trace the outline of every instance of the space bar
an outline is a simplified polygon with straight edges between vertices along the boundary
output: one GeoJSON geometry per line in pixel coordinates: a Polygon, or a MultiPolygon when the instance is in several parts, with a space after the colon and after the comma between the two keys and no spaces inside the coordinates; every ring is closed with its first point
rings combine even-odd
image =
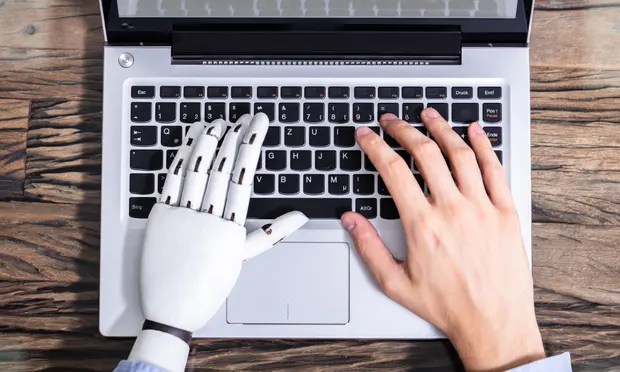
{"type": "Polygon", "coordinates": [[[315,198],[252,198],[249,205],[248,214],[248,219],[274,219],[286,213],[293,211],[299,211],[303,213],[310,219],[339,219],[343,213],[352,210],[352,199],[348,198],[323,198],[319,199],[315,198]]]}

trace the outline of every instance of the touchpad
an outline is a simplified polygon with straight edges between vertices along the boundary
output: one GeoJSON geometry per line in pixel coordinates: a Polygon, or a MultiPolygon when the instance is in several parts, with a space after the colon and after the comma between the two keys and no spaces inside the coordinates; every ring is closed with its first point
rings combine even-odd
{"type": "Polygon", "coordinates": [[[345,243],[281,243],[272,249],[244,263],[239,280],[227,301],[227,321],[231,323],[254,324],[346,324],[349,320],[349,246],[345,243]]]}

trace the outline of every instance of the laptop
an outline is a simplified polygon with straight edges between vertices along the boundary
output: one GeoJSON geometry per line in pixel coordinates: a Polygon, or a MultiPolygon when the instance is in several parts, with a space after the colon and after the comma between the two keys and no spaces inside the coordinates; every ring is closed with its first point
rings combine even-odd
{"type": "Polygon", "coordinates": [[[310,218],[308,224],[273,249],[246,263],[231,295],[218,312],[194,337],[252,338],[327,338],[424,339],[445,337],[437,329],[384,296],[370,276],[338,218],[344,211],[354,210],[369,218],[397,259],[404,257],[406,248],[398,212],[378,173],[354,141],[354,129],[363,125],[373,128],[402,156],[425,189],[414,160],[378,126],[378,116],[389,111],[424,131],[419,115],[423,107],[435,107],[466,140],[466,125],[479,119],[505,169],[522,224],[523,237],[531,264],[529,47],[532,0],[100,0],[105,33],[100,296],[100,332],[106,336],[137,336],[144,320],[139,303],[138,264],[146,219],[161,193],[167,171],[190,125],[198,121],[206,124],[220,117],[233,125],[243,114],[266,113],[271,122],[255,177],[247,224],[248,232],[289,210],[300,210],[310,218]]]}

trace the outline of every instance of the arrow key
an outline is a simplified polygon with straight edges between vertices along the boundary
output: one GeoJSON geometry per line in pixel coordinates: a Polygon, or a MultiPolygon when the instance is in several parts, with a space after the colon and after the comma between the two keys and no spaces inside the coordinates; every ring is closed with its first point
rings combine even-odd
{"type": "Polygon", "coordinates": [[[131,145],[136,146],[151,146],[156,145],[157,141],[157,127],[153,126],[132,126],[130,129],[130,141],[131,145]]]}

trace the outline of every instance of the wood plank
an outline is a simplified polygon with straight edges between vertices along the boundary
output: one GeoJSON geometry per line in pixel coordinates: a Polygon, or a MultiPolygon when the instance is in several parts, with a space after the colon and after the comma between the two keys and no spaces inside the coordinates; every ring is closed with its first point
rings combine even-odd
{"type": "Polygon", "coordinates": [[[18,196],[23,194],[24,185],[26,174],[26,155],[27,131],[29,111],[29,101],[7,100],[0,99],[0,200],[12,196],[18,196]]]}

